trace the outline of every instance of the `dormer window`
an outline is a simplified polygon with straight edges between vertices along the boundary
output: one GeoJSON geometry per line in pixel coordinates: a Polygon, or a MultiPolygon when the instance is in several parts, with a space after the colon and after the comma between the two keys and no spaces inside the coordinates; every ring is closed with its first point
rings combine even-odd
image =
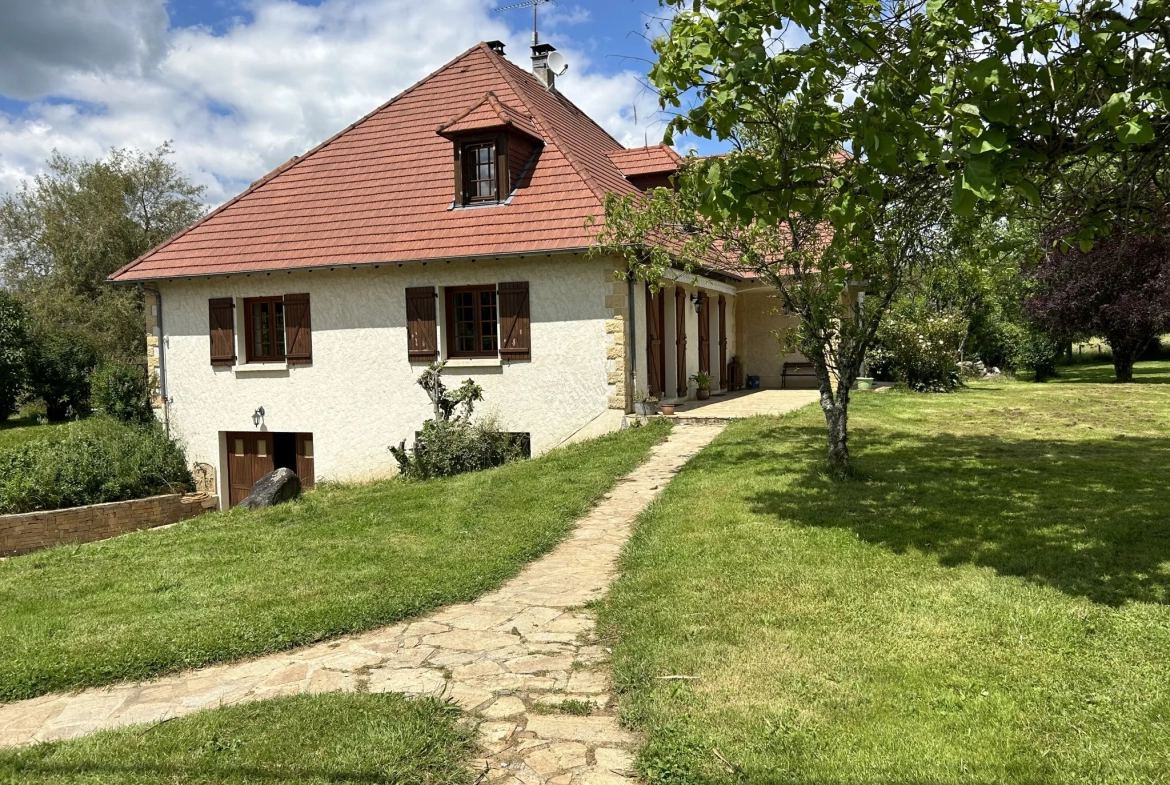
{"type": "Polygon", "coordinates": [[[485,142],[477,142],[464,145],[462,150],[464,191],[462,200],[466,203],[498,201],[499,187],[497,168],[497,153],[495,140],[485,142]]]}
{"type": "Polygon", "coordinates": [[[494,92],[488,92],[457,117],[439,128],[437,133],[453,143],[455,179],[455,207],[507,204],[517,187],[522,187],[543,143],[534,119],[530,116],[500,102],[494,92]]]}

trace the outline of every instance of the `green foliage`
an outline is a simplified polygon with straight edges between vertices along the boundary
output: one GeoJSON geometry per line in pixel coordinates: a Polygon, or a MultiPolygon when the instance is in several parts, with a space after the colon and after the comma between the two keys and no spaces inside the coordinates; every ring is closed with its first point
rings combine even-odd
{"type": "Polygon", "coordinates": [[[460,722],[460,712],[455,705],[435,698],[406,698],[400,694],[337,694],[291,696],[212,708],[189,717],[168,718],[165,722],[120,729],[68,741],[0,751],[0,782],[33,785],[149,785],[168,783],[235,785],[302,785],[332,783],[395,783],[399,785],[470,785],[475,775],[465,760],[473,751],[472,728],[460,722]]]}
{"type": "Polygon", "coordinates": [[[707,372],[700,371],[691,375],[690,379],[695,382],[698,389],[709,389],[713,378],[711,374],[707,372]]]}
{"type": "Polygon", "coordinates": [[[979,204],[1000,206],[1023,200],[1041,211],[1078,209],[1080,237],[1087,242],[1107,228],[1111,214],[1160,207],[1164,200],[1170,139],[1170,31],[1165,0],[1096,0],[1077,4],[1032,0],[882,3],[808,0],[698,0],[672,3],[668,34],[652,43],[657,59],[650,76],[665,108],[675,113],[667,132],[743,141],[745,124],[760,124],[770,132],[785,105],[792,107],[795,120],[781,129],[809,151],[800,158],[733,154],[710,168],[710,199],[724,211],[781,220],[790,211],[822,210],[814,193],[823,178],[841,179],[842,185],[823,209],[837,230],[849,234],[882,199],[889,178],[935,174],[947,184],[954,212],[971,215],[979,204]],[[829,161],[814,152],[829,146],[851,150],[847,160],[829,161]],[[1087,177],[1073,189],[1064,175],[1070,166],[1081,166],[1087,177]]]}
{"type": "Polygon", "coordinates": [[[409,479],[424,480],[483,470],[525,458],[525,446],[517,435],[501,431],[493,419],[482,419],[474,422],[462,418],[451,420],[426,420],[410,451],[401,446],[392,450],[398,462],[401,475],[409,479]]]}
{"type": "Polygon", "coordinates": [[[432,362],[417,381],[431,399],[436,417],[425,422],[412,447],[408,451],[404,440],[396,447],[389,447],[398,464],[401,477],[423,480],[482,470],[527,457],[527,446],[517,434],[502,432],[493,418],[472,422],[475,404],[483,400],[483,389],[471,379],[467,379],[455,392],[448,391],[441,378],[446,361],[432,362]]]}
{"type": "Polygon", "coordinates": [[[1034,372],[1034,381],[1041,382],[1057,375],[1057,365],[1063,352],[1063,345],[1034,325],[1029,325],[1021,332],[1016,351],[1015,364],[1018,368],[1034,372]]]}
{"type": "Polygon", "coordinates": [[[129,425],[101,416],[63,426],[64,435],[59,431],[0,453],[0,514],[28,512],[139,498],[188,490],[192,483],[183,450],[166,436],[160,425],[129,425]]]}
{"type": "Polygon", "coordinates": [[[44,402],[48,421],[55,422],[86,416],[90,411],[90,377],[100,360],[100,353],[87,333],[75,330],[53,330],[41,330],[34,334],[31,349],[29,380],[29,391],[44,402]]]}
{"type": "Polygon", "coordinates": [[[28,343],[27,319],[24,310],[19,301],[6,291],[0,290],[0,422],[4,421],[11,415],[16,413],[19,400],[26,387],[28,372],[28,359],[27,355],[28,343]]]}
{"type": "Polygon", "coordinates": [[[100,366],[91,379],[91,404],[96,412],[103,413],[122,422],[143,424],[153,422],[154,416],[150,401],[151,389],[150,377],[140,367],[124,363],[109,362],[100,366]]]}
{"type": "Polygon", "coordinates": [[[170,160],[169,143],[149,152],[117,148],[100,160],[73,159],[55,151],[47,162],[46,172],[14,193],[0,198],[0,279],[20,295],[39,330],[67,329],[84,335],[108,358],[139,359],[145,352],[141,297],[133,288],[106,285],[106,277],[202,216],[204,188],[192,185],[170,160]]]}
{"type": "Polygon", "coordinates": [[[966,319],[958,313],[935,313],[927,308],[904,307],[891,309],[878,334],[877,345],[871,354],[870,362],[876,365],[884,365],[897,381],[918,392],[951,392],[961,384],[957,364],[968,327],[966,319]]]}

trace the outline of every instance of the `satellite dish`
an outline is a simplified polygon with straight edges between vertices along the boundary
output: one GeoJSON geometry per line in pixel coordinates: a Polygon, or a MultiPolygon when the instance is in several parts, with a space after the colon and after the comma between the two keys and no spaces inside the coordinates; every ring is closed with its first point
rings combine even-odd
{"type": "Polygon", "coordinates": [[[568,69],[568,64],[561,53],[554,51],[549,53],[547,60],[547,66],[552,72],[558,76],[563,75],[568,69]]]}

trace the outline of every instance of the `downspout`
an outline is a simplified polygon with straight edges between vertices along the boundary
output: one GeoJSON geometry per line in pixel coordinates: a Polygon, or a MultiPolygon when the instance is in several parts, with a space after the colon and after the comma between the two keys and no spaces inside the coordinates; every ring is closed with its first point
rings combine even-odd
{"type": "Polygon", "coordinates": [[[157,324],[159,333],[158,340],[159,364],[160,394],[163,402],[164,426],[168,439],[170,438],[169,419],[169,399],[167,393],[167,384],[165,354],[165,335],[163,327],[163,309],[161,292],[156,289],[148,288],[139,283],[140,291],[149,292],[155,295],[157,307],[157,324]]]}
{"type": "MultiPolygon", "coordinates": [[[[632,401],[636,393],[636,334],[635,311],[635,281],[631,275],[628,279],[629,340],[628,338],[630,365],[628,374],[629,394],[628,400],[632,401]]],[[[631,404],[627,404],[628,413],[632,412],[631,404]]]]}

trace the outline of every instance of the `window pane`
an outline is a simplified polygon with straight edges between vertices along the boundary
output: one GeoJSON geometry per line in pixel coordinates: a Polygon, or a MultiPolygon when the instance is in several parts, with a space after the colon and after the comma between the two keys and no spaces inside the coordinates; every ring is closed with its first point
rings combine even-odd
{"type": "Polygon", "coordinates": [[[244,456],[244,440],[238,438],[234,440],[234,455],[240,456],[244,456]]]}
{"type": "Polygon", "coordinates": [[[286,352],[285,343],[285,328],[283,306],[283,302],[274,303],[275,315],[275,327],[273,333],[275,348],[275,352],[274,356],[283,358],[286,352]]]}
{"type": "Polygon", "coordinates": [[[496,153],[494,144],[484,144],[470,145],[466,147],[464,153],[467,169],[467,193],[470,198],[478,199],[491,198],[496,195],[496,153]]]}
{"type": "Polygon", "coordinates": [[[455,310],[455,347],[457,352],[475,352],[475,307],[474,292],[455,292],[453,299],[455,310]]]}
{"type": "Polygon", "coordinates": [[[494,353],[497,349],[497,313],[495,292],[490,290],[482,290],[480,294],[481,351],[494,353]]]}
{"type": "Polygon", "coordinates": [[[258,357],[267,357],[267,303],[253,303],[252,308],[253,342],[253,356],[258,357]]]}

